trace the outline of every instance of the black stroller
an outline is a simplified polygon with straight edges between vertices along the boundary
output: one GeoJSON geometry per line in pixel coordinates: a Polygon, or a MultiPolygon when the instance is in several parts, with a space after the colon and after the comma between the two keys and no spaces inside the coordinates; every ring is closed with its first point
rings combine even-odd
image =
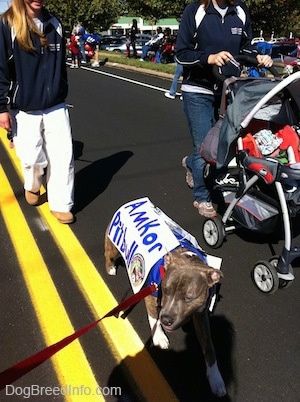
{"type": "MultiPolygon", "coordinates": [[[[208,246],[215,248],[220,247],[228,234],[241,227],[264,233],[272,233],[280,215],[282,215],[284,234],[284,247],[280,256],[273,256],[268,260],[257,261],[252,271],[252,279],[260,291],[270,294],[275,292],[279,288],[288,288],[294,280],[293,270],[291,264],[295,258],[300,257],[300,246],[292,246],[292,233],[290,221],[290,217],[294,217],[300,210],[300,162],[299,152],[300,98],[300,71],[284,79],[276,78],[259,78],[250,80],[232,77],[224,80],[222,100],[230,94],[230,100],[220,130],[217,157],[217,169],[226,169],[224,173],[217,178],[215,187],[222,193],[225,204],[225,212],[220,216],[206,219],[203,224],[203,237],[208,246]],[[272,154],[268,155],[259,151],[255,134],[263,130],[280,142],[274,134],[282,130],[286,133],[285,142],[290,134],[293,138],[292,145],[285,143],[298,159],[292,161],[279,159],[272,154]],[[234,160],[235,167],[230,168],[234,160]]],[[[260,144],[265,151],[264,146],[268,146],[263,140],[260,144]]]]}

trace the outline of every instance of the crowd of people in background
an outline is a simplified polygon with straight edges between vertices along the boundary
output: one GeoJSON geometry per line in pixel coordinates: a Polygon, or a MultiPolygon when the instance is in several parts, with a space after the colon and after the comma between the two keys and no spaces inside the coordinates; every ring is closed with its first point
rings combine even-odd
{"type": "Polygon", "coordinates": [[[145,44],[142,49],[142,54],[140,60],[145,61],[146,60],[159,63],[174,63],[175,50],[176,36],[172,34],[170,28],[167,28],[163,31],[161,27],[158,27],[155,35],[147,42],[145,44]]]}
{"type": "Polygon", "coordinates": [[[148,41],[143,45],[142,50],[142,55],[140,59],[141,61],[145,61],[146,56],[147,57],[149,50],[154,50],[154,52],[158,51],[161,44],[163,40],[164,36],[164,35],[163,31],[161,27],[158,27],[155,35],[148,41]]]}
{"type": "MultiPolygon", "coordinates": [[[[142,49],[142,53],[140,57],[140,61],[147,61],[167,63],[170,62],[174,62],[176,36],[172,34],[171,29],[169,28],[162,29],[162,27],[157,27],[156,32],[147,42],[143,44],[142,49]]],[[[126,37],[126,57],[129,58],[131,57],[131,46],[133,51],[132,58],[138,58],[137,50],[136,49],[137,35],[139,32],[137,25],[137,19],[132,19],[132,25],[129,32],[127,32],[126,37]]]]}
{"type": "Polygon", "coordinates": [[[70,38],[67,44],[67,48],[69,52],[71,59],[71,68],[79,68],[81,64],[85,64],[89,62],[93,59],[92,67],[98,67],[106,63],[108,59],[106,57],[103,62],[99,60],[98,49],[99,42],[101,37],[100,35],[87,33],[82,23],[83,22],[77,22],[74,26],[71,33],[70,38]]]}
{"type": "MultiPolygon", "coordinates": [[[[175,51],[176,37],[168,27],[163,30],[162,27],[157,27],[155,34],[150,39],[146,41],[140,39],[141,34],[138,25],[137,20],[133,19],[130,29],[126,33],[125,37],[126,51],[126,57],[129,58],[139,59],[141,61],[149,61],[159,63],[174,63],[175,51]],[[142,42],[142,51],[140,51],[137,45],[141,45],[142,42]]],[[[81,64],[85,64],[90,62],[93,58],[92,67],[98,67],[104,63],[99,62],[98,55],[99,46],[101,41],[101,35],[87,33],[82,22],[78,21],[73,27],[69,38],[67,42],[67,52],[71,61],[70,68],[79,68],[81,64]]]]}

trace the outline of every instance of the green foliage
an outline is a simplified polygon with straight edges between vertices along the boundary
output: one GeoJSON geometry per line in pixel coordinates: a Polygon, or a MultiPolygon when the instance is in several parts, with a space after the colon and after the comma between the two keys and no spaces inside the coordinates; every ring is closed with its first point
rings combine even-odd
{"type": "Polygon", "coordinates": [[[74,25],[77,21],[81,21],[86,29],[90,32],[99,32],[103,30],[106,30],[118,19],[120,11],[120,4],[119,0],[67,0],[63,1],[59,0],[48,0],[47,4],[47,8],[61,19],[66,29],[71,30],[74,25]]]}
{"type": "Polygon", "coordinates": [[[145,0],[142,2],[139,0],[127,0],[128,12],[134,15],[138,15],[146,20],[151,21],[155,24],[159,19],[165,18],[169,18],[173,17],[179,20],[186,5],[192,1],[190,0],[177,1],[171,0],[145,0]]]}
{"type": "Polygon", "coordinates": [[[260,30],[263,30],[263,34],[267,37],[274,33],[275,36],[288,36],[290,31],[299,36],[300,28],[300,0],[277,0],[276,2],[268,0],[245,0],[246,5],[248,6],[250,11],[254,34],[258,35],[260,30]]]}
{"type": "MultiPolygon", "coordinates": [[[[59,0],[48,0],[47,7],[58,16],[61,18],[66,29],[71,29],[75,22],[79,20],[83,22],[84,26],[91,32],[98,32],[106,30],[122,15],[128,15],[139,16],[148,21],[154,24],[161,18],[175,18],[179,21],[185,6],[193,0],[94,0],[67,0],[63,1],[59,0]]],[[[271,36],[272,32],[276,36],[288,35],[290,31],[296,35],[300,35],[300,0],[277,0],[276,2],[268,0],[244,0],[250,11],[252,21],[254,36],[257,36],[261,29],[266,37],[271,36]]]]}

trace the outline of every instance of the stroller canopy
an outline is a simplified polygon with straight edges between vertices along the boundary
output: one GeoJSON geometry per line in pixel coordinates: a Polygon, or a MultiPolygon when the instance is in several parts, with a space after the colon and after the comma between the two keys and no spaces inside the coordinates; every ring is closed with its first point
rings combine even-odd
{"type": "Polygon", "coordinates": [[[289,94],[289,96],[284,96],[277,99],[282,101],[280,108],[275,115],[269,116],[265,119],[272,122],[285,125],[299,124],[300,96],[300,72],[292,75],[283,80],[273,80],[255,79],[248,81],[237,90],[232,103],[228,105],[224,119],[220,130],[218,147],[217,164],[218,169],[228,165],[236,153],[235,141],[240,134],[241,130],[247,126],[256,113],[272,99],[278,93],[283,90],[289,94]]]}

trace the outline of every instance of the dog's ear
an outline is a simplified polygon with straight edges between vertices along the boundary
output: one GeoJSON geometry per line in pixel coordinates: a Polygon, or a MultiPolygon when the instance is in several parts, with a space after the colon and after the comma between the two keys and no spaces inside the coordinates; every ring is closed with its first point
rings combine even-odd
{"type": "Polygon", "coordinates": [[[173,259],[172,254],[173,253],[168,252],[164,257],[164,267],[166,271],[168,267],[171,263],[173,259]]]}
{"type": "Polygon", "coordinates": [[[221,271],[219,269],[209,268],[207,271],[207,281],[209,286],[212,287],[215,283],[219,282],[220,278],[224,276],[223,275],[221,271]]]}

